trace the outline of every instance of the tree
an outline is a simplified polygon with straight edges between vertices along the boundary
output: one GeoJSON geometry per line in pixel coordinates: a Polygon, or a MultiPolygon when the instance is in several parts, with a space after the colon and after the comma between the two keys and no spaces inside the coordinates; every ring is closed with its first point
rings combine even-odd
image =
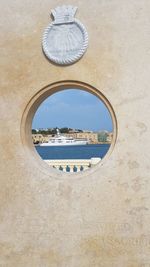
{"type": "Polygon", "coordinates": [[[32,134],[36,134],[38,132],[34,129],[32,129],[32,134]]]}
{"type": "Polygon", "coordinates": [[[100,132],[98,134],[98,141],[103,143],[107,142],[108,134],[108,132],[104,131],[100,132]]]}
{"type": "Polygon", "coordinates": [[[63,133],[69,133],[69,128],[65,127],[64,128],[60,128],[60,132],[63,133]]]}

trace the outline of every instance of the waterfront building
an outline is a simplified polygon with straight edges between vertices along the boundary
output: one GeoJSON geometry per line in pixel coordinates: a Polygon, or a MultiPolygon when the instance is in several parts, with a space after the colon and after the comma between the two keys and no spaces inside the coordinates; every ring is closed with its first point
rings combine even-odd
{"type": "Polygon", "coordinates": [[[48,142],[48,141],[50,137],[50,135],[35,134],[32,134],[32,137],[33,143],[37,144],[40,143],[48,142]]]}
{"type": "Polygon", "coordinates": [[[76,139],[80,138],[87,139],[90,144],[94,143],[92,144],[98,143],[98,140],[97,133],[82,131],[84,132],[75,132],[67,134],[66,135],[66,136],[75,138],[76,139]]]}
{"type": "MultiPolygon", "coordinates": [[[[67,137],[71,137],[75,139],[87,139],[89,144],[106,143],[110,143],[112,142],[113,134],[112,132],[100,132],[100,133],[87,131],[79,132],[73,132],[72,130],[72,132],[64,134],[63,135],[67,137]]],[[[51,136],[53,135],[40,134],[36,133],[38,134],[32,134],[32,137],[33,143],[43,143],[48,142],[49,138],[53,137],[51,136]]]]}

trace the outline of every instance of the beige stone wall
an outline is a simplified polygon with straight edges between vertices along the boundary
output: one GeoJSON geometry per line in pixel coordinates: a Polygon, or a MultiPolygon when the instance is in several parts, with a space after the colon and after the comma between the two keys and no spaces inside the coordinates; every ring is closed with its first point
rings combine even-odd
{"type": "Polygon", "coordinates": [[[140,1],[104,0],[75,0],[67,1],[57,0],[31,1],[10,0],[6,1],[2,0],[0,17],[2,28],[0,32],[1,54],[1,102],[0,106],[1,122],[1,140],[0,213],[0,266],[5,267],[109,267],[150,267],[150,232],[149,228],[150,216],[150,169],[149,156],[150,140],[149,136],[150,116],[150,87],[150,2],[146,0],[140,1]],[[73,174],[58,173],[46,166],[25,139],[29,132],[29,123],[24,127],[23,113],[26,117],[26,108],[30,100],[45,86],[61,80],[72,80],[85,82],[92,85],[104,94],[111,103],[115,111],[118,124],[118,137],[113,151],[96,167],[83,173],[73,174]],[[67,3],[77,5],[79,9],[76,17],[84,23],[89,33],[89,47],[86,54],[78,63],[65,67],[60,67],[50,63],[43,55],[41,47],[41,39],[44,29],[50,21],[49,13],[51,9],[58,5],[67,3]]]}
{"type": "Polygon", "coordinates": [[[32,134],[32,138],[33,142],[40,142],[38,143],[48,142],[48,141],[51,136],[52,135],[45,135],[47,136],[40,134],[32,134]]]}
{"type": "Polygon", "coordinates": [[[98,141],[97,133],[77,133],[77,138],[87,138],[85,139],[89,140],[89,142],[93,143],[97,143],[98,141]]]}
{"type": "Polygon", "coordinates": [[[82,132],[78,133],[72,133],[66,134],[66,136],[70,136],[70,137],[82,139],[83,137],[83,139],[87,139],[89,142],[90,143],[97,143],[98,141],[97,133],[82,132]]]}

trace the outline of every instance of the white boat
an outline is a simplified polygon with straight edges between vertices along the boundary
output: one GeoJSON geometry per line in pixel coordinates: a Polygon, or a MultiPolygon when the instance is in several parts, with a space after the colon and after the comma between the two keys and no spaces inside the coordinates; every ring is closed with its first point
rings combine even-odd
{"type": "Polygon", "coordinates": [[[56,129],[57,134],[53,137],[49,138],[49,141],[46,143],[41,143],[40,146],[69,146],[80,145],[84,145],[88,144],[88,140],[84,138],[79,139],[75,139],[72,137],[67,137],[60,134],[59,129],[56,129]]]}

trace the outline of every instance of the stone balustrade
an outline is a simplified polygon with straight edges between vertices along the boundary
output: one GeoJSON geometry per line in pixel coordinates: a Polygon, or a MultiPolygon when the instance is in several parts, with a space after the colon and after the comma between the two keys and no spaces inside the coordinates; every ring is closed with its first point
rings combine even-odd
{"type": "Polygon", "coordinates": [[[59,170],[66,172],[77,172],[85,170],[90,168],[100,162],[101,158],[92,158],[90,159],[74,159],[52,160],[44,160],[48,165],[53,167],[59,170]]]}

